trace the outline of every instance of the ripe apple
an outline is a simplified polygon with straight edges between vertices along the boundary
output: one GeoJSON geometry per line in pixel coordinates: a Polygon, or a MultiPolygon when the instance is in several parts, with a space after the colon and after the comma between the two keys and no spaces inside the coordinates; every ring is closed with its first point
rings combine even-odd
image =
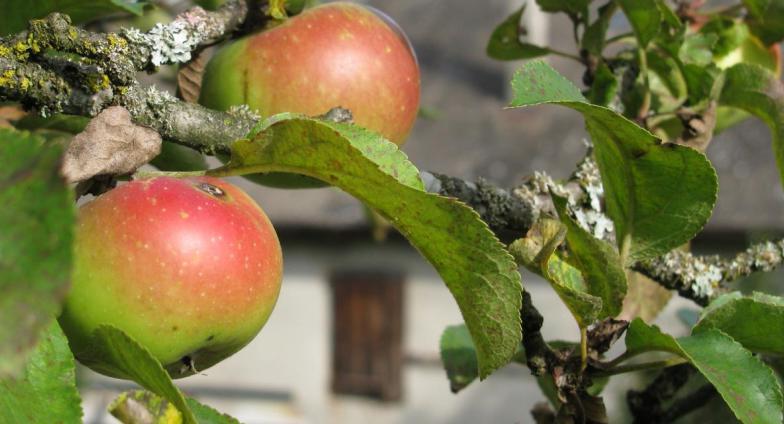
{"type": "Polygon", "coordinates": [[[404,143],[417,115],[419,100],[419,69],[414,53],[404,34],[390,19],[377,14],[365,6],[337,1],[308,9],[271,29],[234,41],[219,51],[210,61],[205,71],[199,102],[212,109],[225,110],[234,105],[247,104],[265,117],[284,112],[294,112],[313,116],[322,115],[336,106],[350,109],[356,124],[376,132],[400,146],[404,143]]]}
{"type": "MultiPolygon", "coordinates": [[[[118,327],[148,349],[162,364],[173,378],[185,377],[213,365],[236,352],[252,340],[266,322],[275,304],[281,284],[282,266],[281,250],[275,231],[262,209],[240,189],[218,179],[206,177],[182,179],[161,177],[127,183],[98,197],[80,208],[76,233],[72,286],[59,320],[77,358],[89,352],[91,332],[103,323],[118,327]]],[[[112,373],[89,361],[87,365],[106,374],[112,373]]]]}

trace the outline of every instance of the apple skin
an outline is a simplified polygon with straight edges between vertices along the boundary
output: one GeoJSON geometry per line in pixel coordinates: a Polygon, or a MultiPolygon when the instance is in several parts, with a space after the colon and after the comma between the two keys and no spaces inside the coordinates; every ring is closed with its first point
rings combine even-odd
{"type": "MultiPolygon", "coordinates": [[[[260,207],[240,189],[218,179],[207,177],[182,179],[161,177],[127,183],[98,197],[80,208],[77,224],[72,285],[59,320],[77,358],[89,355],[91,332],[100,325],[109,324],[120,328],[145,347],[159,360],[173,378],[180,378],[208,368],[236,352],[252,340],[266,322],[276,302],[281,285],[282,257],[279,241],[272,225],[260,207]]],[[[118,377],[99,364],[91,363],[88,357],[87,365],[99,372],[118,377]]]]}
{"type": "Polygon", "coordinates": [[[321,115],[338,106],[351,110],[356,124],[379,133],[398,145],[403,144],[417,116],[419,100],[419,69],[415,58],[406,40],[370,10],[357,4],[339,2],[326,4],[309,9],[271,29],[233,42],[216,54],[205,71],[199,102],[213,109],[225,110],[234,105],[247,104],[265,117],[284,112],[300,113],[313,116],[321,115]]]}
{"type": "MultiPolygon", "coordinates": [[[[265,118],[281,112],[291,112],[314,116],[322,115],[335,107],[348,108],[352,113],[354,123],[378,133],[400,146],[404,143],[417,117],[420,91],[419,69],[414,53],[402,31],[386,17],[382,18],[368,8],[356,4],[337,2],[308,9],[273,28],[232,42],[217,52],[205,70],[199,101],[202,105],[219,110],[227,110],[232,106],[246,104],[265,118]]],[[[326,184],[308,177],[291,174],[272,173],[247,176],[252,181],[273,187],[294,188],[322,187],[326,184]]]]}

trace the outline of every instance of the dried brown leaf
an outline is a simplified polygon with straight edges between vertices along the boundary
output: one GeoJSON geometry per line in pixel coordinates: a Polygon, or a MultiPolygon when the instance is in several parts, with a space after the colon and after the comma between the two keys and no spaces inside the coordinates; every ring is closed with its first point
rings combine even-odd
{"type": "Polygon", "coordinates": [[[13,128],[12,122],[20,119],[24,117],[27,113],[19,106],[13,105],[8,106],[0,106],[0,128],[13,128]]]}
{"type": "Polygon", "coordinates": [[[74,137],[66,152],[63,160],[62,173],[69,182],[78,182],[86,180],[94,176],[107,174],[116,175],[128,174],[145,164],[160,153],[162,139],[156,131],[133,123],[127,110],[122,107],[114,106],[106,109],[90,121],[85,130],[74,137]]]}
{"type": "Polygon", "coordinates": [[[179,96],[187,102],[193,103],[197,103],[199,98],[204,71],[208,60],[209,55],[202,51],[180,68],[177,75],[178,91],[179,96]]]}
{"type": "Polygon", "coordinates": [[[637,317],[641,318],[646,322],[650,322],[655,319],[668,303],[672,295],[671,292],[654,281],[638,273],[631,272],[627,274],[628,282],[628,289],[627,294],[624,300],[622,311],[618,318],[623,320],[630,321],[637,317]]]}

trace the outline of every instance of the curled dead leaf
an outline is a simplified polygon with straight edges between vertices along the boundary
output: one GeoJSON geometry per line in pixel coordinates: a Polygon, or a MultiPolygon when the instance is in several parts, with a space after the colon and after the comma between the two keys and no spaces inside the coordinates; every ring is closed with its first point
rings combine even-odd
{"type": "Polygon", "coordinates": [[[178,91],[179,96],[188,103],[197,103],[199,98],[203,76],[209,55],[202,50],[188,62],[180,67],[177,75],[178,91]]]}
{"type": "Polygon", "coordinates": [[[14,105],[10,105],[6,106],[0,106],[0,128],[13,128],[13,122],[17,121],[22,118],[27,114],[20,106],[14,105]]]}
{"type": "Polygon", "coordinates": [[[62,170],[64,177],[70,182],[78,182],[86,180],[96,175],[118,175],[129,174],[148,162],[160,153],[162,139],[156,131],[133,123],[128,111],[124,107],[114,106],[106,109],[90,121],[84,131],[74,136],[64,156],[62,170]]]}

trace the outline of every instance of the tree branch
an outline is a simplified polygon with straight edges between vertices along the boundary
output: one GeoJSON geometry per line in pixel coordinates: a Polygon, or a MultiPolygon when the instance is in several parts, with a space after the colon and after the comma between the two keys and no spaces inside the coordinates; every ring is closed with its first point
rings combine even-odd
{"type": "MultiPolygon", "coordinates": [[[[505,191],[484,181],[474,184],[451,177],[425,175],[425,181],[434,178],[448,178],[449,185],[427,185],[429,190],[458,198],[475,208],[486,221],[497,223],[490,227],[500,235],[511,231],[519,236],[524,235],[532,223],[542,214],[555,214],[549,195],[551,191],[569,198],[570,207],[581,226],[598,238],[614,242],[612,223],[603,213],[601,180],[596,165],[589,156],[579,164],[575,175],[564,183],[557,183],[546,174],[537,172],[522,185],[510,191],[505,191]],[[496,225],[507,223],[508,227],[497,229],[496,225]]],[[[704,306],[725,291],[728,284],[759,271],[768,272],[784,264],[784,240],[765,242],[752,246],[730,259],[724,259],[717,256],[698,256],[679,250],[672,251],[655,259],[635,264],[632,269],[652,279],[667,289],[677,290],[680,295],[704,306]]]]}
{"type": "Polygon", "coordinates": [[[635,419],[635,423],[641,424],[646,423],[650,424],[663,422],[662,418],[666,412],[665,408],[665,404],[672,400],[678,392],[686,383],[690,376],[694,374],[694,368],[688,364],[684,364],[664,369],[644,390],[640,391],[631,390],[627,394],[627,402],[631,412],[635,419]]]}

